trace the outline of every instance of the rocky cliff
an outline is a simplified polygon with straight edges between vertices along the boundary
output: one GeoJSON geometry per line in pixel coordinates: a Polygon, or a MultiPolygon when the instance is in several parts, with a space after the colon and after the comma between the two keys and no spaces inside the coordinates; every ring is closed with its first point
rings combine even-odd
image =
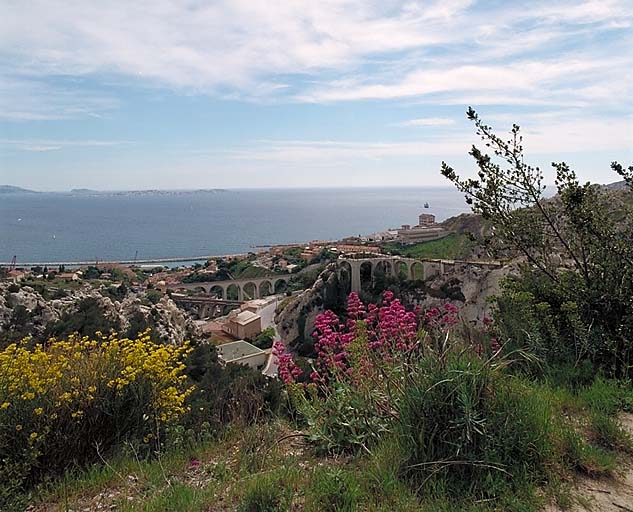
{"type": "Polygon", "coordinates": [[[166,342],[177,343],[199,336],[198,329],[193,320],[167,296],[163,296],[155,305],[145,299],[143,293],[128,293],[124,298],[117,300],[88,285],[63,297],[51,299],[47,299],[31,287],[23,286],[16,290],[14,285],[0,284],[0,339],[13,335],[17,331],[28,333],[37,339],[44,336],[50,326],[77,313],[89,298],[106,321],[115,327],[119,333],[128,333],[136,327],[150,325],[156,337],[166,342]]]}
{"type": "MultiPolygon", "coordinates": [[[[492,269],[473,265],[456,269],[442,276],[436,276],[423,282],[403,283],[397,292],[407,303],[418,304],[425,309],[449,301],[458,306],[463,320],[468,323],[479,322],[490,313],[490,297],[499,294],[501,280],[516,271],[516,267],[510,266],[492,269]]],[[[284,343],[292,345],[298,343],[301,351],[301,343],[310,339],[316,316],[345,295],[337,276],[337,266],[334,262],[323,271],[313,286],[288,300],[280,307],[275,319],[278,327],[278,332],[284,343]]]]}

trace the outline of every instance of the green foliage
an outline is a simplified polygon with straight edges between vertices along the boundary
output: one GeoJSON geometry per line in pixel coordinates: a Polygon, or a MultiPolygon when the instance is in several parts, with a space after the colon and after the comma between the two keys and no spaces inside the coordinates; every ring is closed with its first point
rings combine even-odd
{"type": "Polygon", "coordinates": [[[194,350],[187,361],[187,373],[197,389],[188,399],[190,411],[182,422],[185,429],[197,432],[203,424],[210,426],[206,429],[218,433],[231,423],[246,425],[267,417],[279,409],[281,398],[281,386],[278,381],[269,379],[257,371],[245,366],[231,364],[224,367],[219,364],[215,348],[208,344],[199,344],[194,350]]]}
{"type": "Polygon", "coordinates": [[[414,385],[408,388],[399,407],[400,420],[397,424],[396,433],[404,457],[400,466],[403,475],[416,490],[441,489],[443,493],[462,497],[471,496],[477,499],[495,498],[511,487],[544,480],[546,463],[553,459],[553,416],[548,401],[521,382],[504,378],[481,362],[471,359],[451,358],[444,367],[426,366],[423,372],[416,372],[414,385]]]}
{"type": "Polygon", "coordinates": [[[357,510],[361,491],[359,484],[354,474],[350,472],[337,468],[317,468],[312,475],[310,479],[310,486],[306,492],[306,511],[311,512],[352,512],[357,510]]]}
{"type": "Polygon", "coordinates": [[[434,259],[438,258],[443,259],[459,259],[468,257],[474,245],[474,243],[471,238],[464,234],[452,233],[445,237],[440,239],[408,245],[393,242],[382,245],[383,250],[389,253],[399,255],[410,258],[423,259],[429,258],[434,259]]]}
{"type": "MultiPolygon", "coordinates": [[[[493,249],[521,256],[529,265],[524,266],[520,286],[510,292],[527,292],[520,300],[531,305],[520,308],[519,319],[513,318],[509,322],[521,325],[524,318],[528,320],[525,336],[510,339],[519,344],[534,333],[538,339],[533,343],[556,359],[571,357],[575,365],[587,358],[599,369],[610,375],[627,378],[633,359],[633,211],[628,203],[596,186],[580,183],[575,173],[564,163],[555,163],[557,196],[552,199],[545,199],[542,170],[524,163],[521,130],[515,124],[507,141],[496,135],[482,122],[474,110],[469,109],[468,116],[474,123],[478,134],[492,152],[493,157],[474,146],[470,152],[479,168],[477,178],[463,179],[446,163],[442,163],[442,174],[466,195],[466,200],[491,226],[493,249]]],[[[623,178],[633,191],[633,166],[627,169],[614,162],[611,168],[623,178]]]]}
{"type": "Polygon", "coordinates": [[[78,333],[82,336],[92,336],[97,332],[108,333],[119,330],[120,327],[116,321],[106,316],[104,310],[96,299],[91,296],[80,301],[75,312],[66,312],[57,322],[50,323],[46,328],[45,338],[54,337],[64,337],[74,333],[78,333]]]}
{"type": "Polygon", "coordinates": [[[301,270],[290,278],[289,287],[289,291],[294,291],[303,290],[312,287],[325,267],[325,263],[321,265],[312,265],[309,267],[301,270]]]}
{"type": "Polygon", "coordinates": [[[253,345],[261,349],[267,349],[272,347],[275,334],[275,331],[273,327],[268,327],[262,331],[253,341],[253,345]]]}
{"type": "Polygon", "coordinates": [[[145,298],[150,304],[155,305],[160,301],[164,294],[158,290],[154,289],[148,289],[145,294],[145,298]]]}
{"type": "Polygon", "coordinates": [[[83,274],[82,275],[83,279],[87,280],[98,279],[100,278],[102,271],[96,267],[94,266],[89,266],[84,269],[82,269],[83,274]]]}
{"type": "Polygon", "coordinates": [[[286,471],[276,471],[278,472],[261,473],[253,476],[246,484],[242,501],[238,509],[241,512],[281,512],[290,510],[293,495],[292,488],[287,485],[284,479],[286,471]]]}

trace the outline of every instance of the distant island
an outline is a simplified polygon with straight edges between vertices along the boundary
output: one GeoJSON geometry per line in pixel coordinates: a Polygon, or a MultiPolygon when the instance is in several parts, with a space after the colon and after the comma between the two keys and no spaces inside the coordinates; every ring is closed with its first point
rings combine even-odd
{"type": "Polygon", "coordinates": [[[38,193],[35,191],[31,190],[9,185],[0,185],[0,194],[4,194],[25,193],[38,193]]]}
{"type": "MultiPolygon", "coordinates": [[[[59,192],[47,192],[50,193],[63,193],[75,195],[104,195],[115,196],[138,195],[184,195],[204,193],[219,193],[228,192],[228,189],[206,189],[184,190],[165,190],[153,189],[141,190],[119,191],[102,191],[84,188],[73,189],[68,192],[63,191],[59,192]]],[[[31,193],[43,193],[40,191],[36,191],[10,185],[0,185],[0,194],[31,193]]]]}

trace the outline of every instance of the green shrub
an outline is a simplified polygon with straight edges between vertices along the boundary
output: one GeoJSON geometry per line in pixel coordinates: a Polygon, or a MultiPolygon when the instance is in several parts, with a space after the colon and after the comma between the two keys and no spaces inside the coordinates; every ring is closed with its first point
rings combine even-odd
{"type": "Polygon", "coordinates": [[[554,456],[552,411],[547,397],[520,381],[494,371],[479,360],[461,357],[450,360],[445,367],[428,365],[415,374],[415,384],[407,389],[401,401],[396,432],[404,457],[400,464],[403,477],[422,493],[427,487],[456,496],[471,496],[483,499],[498,497],[507,490],[543,480],[546,476],[546,465],[554,456]]]}
{"type": "Polygon", "coordinates": [[[283,512],[290,509],[293,493],[291,486],[287,485],[283,477],[286,472],[275,472],[271,473],[262,473],[254,475],[246,484],[242,500],[238,508],[239,512],[283,512]]]}
{"type": "Polygon", "coordinates": [[[357,510],[358,502],[361,494],[359,485],[354,475],[347,471],[337,468],[319,468],[314,471],[310,480],[310,486],[306,492],[306,510],[309,512],[352,512],[357,510]]]}
{"type": "MultiPolygon", "coordinates": [[[[147,334],[133,340],[113,336],[93,339],[72,337],[65,341],[51,340],[45,345],[30,347],[28,343],[10,344],[0,352],[0,480],[0,498],[10,490],[35,483],[44,476],[61,471],[73,465],[83,465],[121,447],[126,440],[144,445],[146,453],[158,446],[157,440],[162,427],[186,413],[185,399],[192,389],[185,383],[183,359],[189,350],[188,346],[164,346],[151,343],[147,334]]],[[[0,501],[0,510],[6,507],[0,501]]]]}

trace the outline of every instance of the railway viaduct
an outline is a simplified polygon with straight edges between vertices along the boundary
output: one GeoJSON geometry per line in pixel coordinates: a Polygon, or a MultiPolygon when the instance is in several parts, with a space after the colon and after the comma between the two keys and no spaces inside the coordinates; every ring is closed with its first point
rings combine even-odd
{"type": "Polygon", "coordinates": [[[376,272],[379,268],[387,276],[400,276],[408,280],[422,280],[451,273],[461,268],[476,266],[484,268],[501,268],[504,264],[498,261],[470,260],[426,259],[416,259],[372,253],[356,253],[338,256],[338,273],[347,272],[350,278],[352,292],[361,292],[361,273],[373,281],[376,272]]]}

